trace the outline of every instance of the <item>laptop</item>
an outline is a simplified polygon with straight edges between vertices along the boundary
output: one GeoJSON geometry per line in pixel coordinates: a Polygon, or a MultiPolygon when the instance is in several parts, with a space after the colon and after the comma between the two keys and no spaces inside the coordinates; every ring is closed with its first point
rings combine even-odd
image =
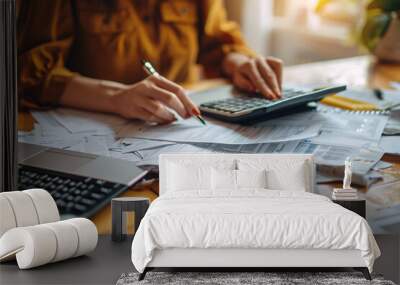
{"type": "Polygon", "coordinates": [[[48,191],[54,199],[63,219],[78,216],[83,217],[90,217],[106,205],[110,200],[141,180],[149,172],[137,167],[134,162],[97,155],[58,149],[25,143],[18,143],[18,162],[19,166],[18,189],[23,190],[31,188],[42,188],[48,191]]]}

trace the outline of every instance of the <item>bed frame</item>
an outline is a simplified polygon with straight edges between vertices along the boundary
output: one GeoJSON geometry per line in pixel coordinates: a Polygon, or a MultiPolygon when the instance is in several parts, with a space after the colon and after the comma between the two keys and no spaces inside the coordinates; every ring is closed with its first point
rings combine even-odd
{"type": "Polygon", "coordinates": [[[339,250],[317,249],[239,249],[235,248],[217,249],[170,248],[172,249],[156,250],[154,253],[153,259],[139,276],[139,280],[143,280],[147,272],[157,268],[229,268],[238,271],[244,271],[255,268],[259,269],[284,268],[345,268],[352,268],[363,273],[364,277],[368,280],[372,279],[359,250],[339,250]]]}
{"type": "MultiPolygon", "coordinates": [[[[230,271],[250,271],[275,268],[287,268],[289,272],[291,268],[329,269],[346,268],[353,268],[362,272],[367,281],[372,279],[359,250],[303,249],[265,249],[243,248],[208,248],[204,249],[188,248],[170,248],[155,250],[153,257],[143,272],[139,276],[139,280],[143,280],[147,272],[154,269],[169,268],[180,268],[191,269],[198,268],[214,270],[218,268],[226,268],[230,271]]],[[[309,178],[306,189],[307,192],[313,192],[315,183],[315,165],[312,155],[296,154],[191,154],[164,154],[160,156],[160,195],[164,194],[168,190],[166,186],[169,178],[167,171],[169,162],[176,162],[189,161],[193,164],[209,164],[222,158],[225,160],[234,160],[240,158],[275,159],[284,160],[301,160],[305,161],[304,171],[305,175],[309,178]]],[[[289,171],[287,176],[290,178],[289,171]]]]}

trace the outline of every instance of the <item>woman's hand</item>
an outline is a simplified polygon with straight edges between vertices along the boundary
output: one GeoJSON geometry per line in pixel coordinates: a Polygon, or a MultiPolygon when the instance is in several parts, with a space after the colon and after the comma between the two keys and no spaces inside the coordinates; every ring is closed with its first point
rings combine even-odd
{"type": "Polygon", "coordinates": [[[277,99],[281,97],[282,76],[283,64],[281,60],[273,57],[266,57],[268,58],[260,57],[252,58],[239,54],[234,53],[227,56],[224,62],[224,69],[230,76],[235,86],[245,91],[252,92],[258,92],[268,99],[277,99]]]}
{"type": "Polygon", "coordinates": [[[200,115],[199,109],[190,99],[183,88],[176,84],[159,75],[153,75],[135,84],[128,85],[110,81],[94,79],[82,76],[76,76],[69,82],[60,100],[61,105],[83,109],[117,114],[129,119],[139,119],[150,122],[154,122],[162,124],[171,122],[177,119],[171,111],[171,109],[175,111],[183,118],[187,118],[193,115],[200,115]]]}
{"type": "Polygon", "coordinates": [[[140,119],[146,121],[159,123],[161,124],[170,123],[176,120],[174,115],[168,108],[176,111],[182,118],[188,118],[193,115],[199,115],[200,112],[197,106],[191,101],[182,87],[171,81],[159,75],[152,75],[144,80],[132,85],[128,85],[124,88],[115,92],[111,99],[113,107],[113,112],[129,119],[140,119]]]}

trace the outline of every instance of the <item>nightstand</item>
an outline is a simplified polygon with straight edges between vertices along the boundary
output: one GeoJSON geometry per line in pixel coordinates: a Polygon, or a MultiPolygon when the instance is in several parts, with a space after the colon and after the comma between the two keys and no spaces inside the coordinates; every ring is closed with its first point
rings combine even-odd
{"type": "Polygon", "coordinates": [[[144,197],[121,197],[119,198],[113,198],[111,203],[112,209],[112,241],[119,242],[125,240],[127,236],[126,232],[127,226],[126,212],[135,212],[135,231],[138,229],[139,225],[145,214],[149,206],[150,202],[148,198],[144,197]]]}
{"type": "Polygon", "coordinates": [[[361,216],[361,217],[366,218],[366,201],[365,199],[347,200],[335,200],[333,199],[332,201],[337,204],[338,204],[347,209],[356,213],[361,216]]]}

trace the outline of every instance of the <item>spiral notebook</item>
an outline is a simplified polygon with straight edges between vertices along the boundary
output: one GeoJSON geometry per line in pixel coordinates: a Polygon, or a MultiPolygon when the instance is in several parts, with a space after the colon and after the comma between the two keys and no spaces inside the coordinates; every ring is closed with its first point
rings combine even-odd
{"type": "Polygon", "coordinates": [[[343,92],[339,95],[333,95],[325,98],[318,105],[318,110],[322,112],[326,112],[347,113],[365,115],[390,115],[391,111],[387,108],[400,104],[400,91],[392,90],[380,90],[379,96],[376,95],[376,91],[369,89],[350,89],[343,92]]]}
{"type": "Polygon", "coordinates": [[[322,103],[317,105],[317,109],[318,111],[323,112],[331,112],[343,114],[342,113],[348,114],[363,115],[385,115],[387,116],[391,114],[391,110],[355,110],[343,109],[336,107],[328,106],[322,103]]]}

